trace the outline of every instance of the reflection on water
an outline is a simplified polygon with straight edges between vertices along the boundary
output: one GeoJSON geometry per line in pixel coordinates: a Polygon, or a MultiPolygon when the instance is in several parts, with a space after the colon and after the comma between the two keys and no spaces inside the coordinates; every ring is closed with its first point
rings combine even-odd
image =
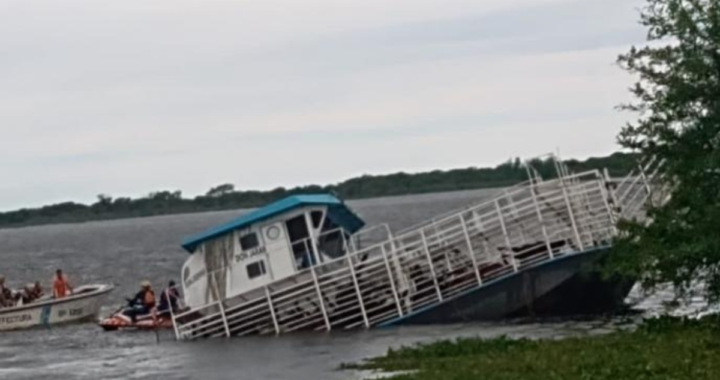
{"type": "MultiPolygon", "coordinates": [[[[623,318],[605,320],[532,323],[475,324],[423,327],[406,327],[360,331],[212,340],[195,342],[175,342],[169,330],[158,334],[143,332],[103,332],[97,325],[87,324],[0,334],[0,379],[341,379],[354,378],[360,375],[335,370],[341,362],[355,362],[367,357],[383,354],[389,347],[461,336],[501,336],[544,338],[604,333],[627,325],[623,318]]],[[[75,283],[113,282],[117,287],[104,310],[109,313],[128,295],[134,292],[142,279],[151,279],[157,288],[179,276],[180,267],[188,255],[178,247],[184,237],[238,216],[239,211],[231,211],[66,225],[44,226],[0,231],[1,273],[7,277],[11,286],[17,286],[31,280],[42,279],[47,287],[54,268],[62,267],[75,283]]],[[[396,230],[494,194],[494,189],[367,200],[348,203],[370,224],[387,222],[396,230]]],[[[661,311],[663,302],[673,298],[667,289],[651,297],[635,296],[651,314],[661,311]]],[[[699,299],[693,307],[703,309],[699,299]]]]}

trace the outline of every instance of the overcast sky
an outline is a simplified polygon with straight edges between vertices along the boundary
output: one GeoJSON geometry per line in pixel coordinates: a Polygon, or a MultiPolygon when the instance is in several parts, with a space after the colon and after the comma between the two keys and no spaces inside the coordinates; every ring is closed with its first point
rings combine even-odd
{"type": "Polygon", "coordinates": [[[98,193],[138,197],[154,190],[182,190],[185,195],[196,195],[217,184],[230,182],[245,190],[314,183],[334,183],[356,175],[494,165],[514,156],[527,157],[560,149],[561,155],[579,158],[616,151],[615,136],[628,116],[613,109],[627,98],[632,79],[615,65],[615,57],[633,44],[643,43],[644,32],[637,24],[639,0],[256,0],[215,1],[163,0],[144,1],[0,0],[0,210],[66,201],[93,202],[98,193]]]}

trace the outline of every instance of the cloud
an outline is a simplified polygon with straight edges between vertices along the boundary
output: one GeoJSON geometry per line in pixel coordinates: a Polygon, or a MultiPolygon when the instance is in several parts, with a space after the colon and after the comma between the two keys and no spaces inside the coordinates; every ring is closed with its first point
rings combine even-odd
{"type": "Polygon", "coordinates": [[[496,163],[512,155],[523,155],[562,148],[573,155],[605,154],[613,149],[614,136],[625,117],[612,109],[625,98],[630,79],[613,64],[616,55],[643,38],[636,24],[635,0],[498,0],[332,1],[328,0],[204,1],[105,2],[68,0],[63,2],[25,0],[0,3],[0,70],[7,74],[0,79],[0,131],[3,137],[0,171],[13,182],[0,184],[0,209],[64,200],[92,200],[97,193],[137,195],[168,187],[198,193],[219,182],[232,181],[242,188],[260,188],[314,182],[334,182],[355,174],[496,163]]]}

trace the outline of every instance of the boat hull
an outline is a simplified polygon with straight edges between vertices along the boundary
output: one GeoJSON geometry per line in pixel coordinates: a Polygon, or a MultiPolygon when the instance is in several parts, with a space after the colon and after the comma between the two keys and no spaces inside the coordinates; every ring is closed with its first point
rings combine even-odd
{"type": "Polygon", "coordinates": [[[110,285],[85,285],[76,289],[74,295],[61,299],[51,299],[17,307],[0,309],[0,331],[19,330],[42,326],[48,327],[61,324],[87,322],[97,318],[105,296],[114,288],[110,285]]]}
{"type": "Polygon", "coordinates": [[[105,331],[130,330],[146,330],[169,329],[173,329],[173,324],[171,315],[167,313],[157,314],[151,314],[140,316],[134,321],[121,310],[120,310],[101,320],[97,324],[105,331]]]}
{"type": "Polygon", "coordinates": [[[167,317],[163,317],[156,319],[151,318],[133,322],[128,318],[118,315],[114,315],[99,321],[99,326],[105,331],[130,330],[146,330],[169,329],[173,328],[172,320],[167,317]]]}
{"type": "Polygon", "coordinates": [[[456,323],[474,321],[488,321],[529,316],[573,316],[616,312],[624,307],[624,300],[635,282],[625,279],[606,280],[600,275],[598,265],[607,252],[609,248],[602,248],[561,257],[494,280],[484,286],[460,294],[439,304],[412,312],[403,317],[386,322],[383,326],[410,324],[427,324],[456,323]]]}

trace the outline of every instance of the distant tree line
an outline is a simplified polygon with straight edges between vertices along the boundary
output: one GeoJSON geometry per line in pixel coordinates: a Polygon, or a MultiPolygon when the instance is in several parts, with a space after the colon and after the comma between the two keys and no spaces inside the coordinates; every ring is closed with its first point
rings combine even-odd
{"type": "MultiPolygon", "coordinates": [[[[316,185],[301,186],[288,189],[281,187],[269,191],[237,190],[233,184],[224,184],[211,188],[206,194],[192,198],[183,198],[181,191],[158,191],[136,199],[121,197],[115,198],[105,194],[98,195],[98,201],[90,205],[67,202],[31,209],[23,209],[0,213],[0,227],[10,227],[43,224],[74,222],[220,210],[257,207],[291,195],[315,193],[333,193],[345,199],[353,199],[412,194],[511,186],[528,179],[525,167],[517,157],[492,168],[469,168],[411,174],[401,172],[388,175],[365,175],[347,180],[338,184],[322,186],[316,185]]],[[[635,156],[627,153],[616,153],[609,156],[581,161],[571,160],[565,162],[569,169],[574,172],[607,168],[611,176],[624,176],[636,166],[635,156]]],[[[554,163],[549,160],[535,160],[531,165],[545,178],[556,176],[554,163]]]]}

